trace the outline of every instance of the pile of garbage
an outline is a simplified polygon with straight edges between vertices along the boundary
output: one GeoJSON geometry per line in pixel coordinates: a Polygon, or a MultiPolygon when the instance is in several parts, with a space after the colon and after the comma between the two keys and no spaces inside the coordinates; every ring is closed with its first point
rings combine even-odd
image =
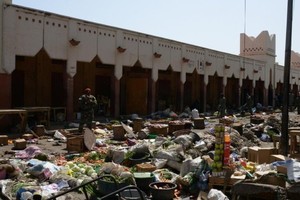
{"type": "MultiPolygon", "coordinates": [[[[2,194],[11,199],[26,200],[34,197],[46,199],[65,191],[102,176],[110,175],[116,183],[135,185],[142,187],[139,182],[140,177],[147,178],[153,182],[168,182],[176,184],[173,196],[178,198],[188,197],[195,200],[202,191],[208,192],[213,191],[207,196],[213,196],[216,191],[212,189],[211,177],[223,178],[229,175],[239,180],[254,179],[270,172],[277,173],[277,167],[282,165],[292,169],[300,166],[296,159],[285,160],[281,162],[275,161],[271,163],[258,163],[249,159],[248,152],[249,147],[260,146],[262,142],[272,142],[272,135],[280,135],[280,114],[268,115],[255,115],[264,123],[256,124],[251,123],[251,119],[246,123],[234,116],[225,118],[220,121],[208,118],[202,118],[205,122],[205,130],[193,129],[193,118],[179,119],[168,118],[157,120],[143,120],[141,125],[141,121],[115,121],[104,124],[98,123],[93,130],[86,129],[84,135],[77,135],[65,129],[56,131],[53,135],[38,139],[41,142],[27,144],[25,149],[7,152],[11,156],[1,159],[0,170],[0,184],[2,194]],[[67,152],[63,154],[48,154],[43,151],[42,140],[47,141],[52,138],[54,142],[66,147],[67,152]],[[242,135],[235,127],[237,122],[242,128],[242,135]],[[174,127],[182,127],[177,130],[169,131],[170,125],[174,127]],[[70,146],[71,141],[80,146],[70,146]],[[138,130],[134,131],[135,124],[139,126],[138,130]],[[224,139],[225,135],[231,141],[224,139]],[[91,132],[93,136],[89,137],[91,132]]],[[[284,174],[291,183],[296,183],[300,181],[296,173],[284,174]]],[[[151,198],[151,189],[147,186],[144,190],[147,197],[151,198]]],[[[96,192],[92,188],[89,193],[96,192]]]]}

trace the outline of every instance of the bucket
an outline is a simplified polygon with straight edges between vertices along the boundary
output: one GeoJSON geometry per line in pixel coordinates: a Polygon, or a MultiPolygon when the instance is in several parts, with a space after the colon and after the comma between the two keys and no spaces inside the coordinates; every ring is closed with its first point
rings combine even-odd
{"type": "MultiPolygon", "coordinates": [[[[141,198],[140,194],[137,189],[126,189],[120,192],[120,196],[119,198],[117,197],[113,199],[114,200],[116,200],[116,198],[119,200],[119,199],[126,200],[124,199],[129,200],[141,200],[141,198]]],[[[146,196],[145,193],[142,191],[141,191],[142,192],[141,194],[144,198],[145,200],[146,196]]],[[[105,199],[107,199],[106,197],[105,199]]]]}
{"type": "Polygon", "coordinates": [[[153,173],[149,172],[136,172],[134,173],[133,173],[137,186],[148,195],[150,194],[150,189],[149,184],[155,181],[155,177],[153,173]]]}
{"type": "Polygon", "coordinates": [[[150,154],[145,152],[141,152],[137,153],[134,153],[129,159],[132,165],[133,166],[137,164],[143,163],[148,161],[148,160],[150,156],[150,154]]]}
{"type": "Polygon", "coordinates": [[[174,197],[174,192],[177,187],[177,185],[173,183],[167,182],[152,182],[154,183],[150,183],[149,185],[153,200],[172,200],[174,197]]]}
{"type": "Polygon", "coordinates": [[[123,182],[119,183],[114,180],[99,179],[98,182],[97,187],[98,185],[97,189],[97,193],[98,191],[102,196],[103,194],[103,196],[111,193],[121,188],[125,187],[129,185],[129,183],[125,182],[123,182]]]}
{"type": "Polygon", "coordinates": [[[243,124],[239,123],[233,123],[232,126],[233,129],[237,130],[240,134],[241,135],[243,135],[243,124]]]}
{"type": "Polygon", "coordinates": [[[158,136],[155,134],[148,134],[148,137],[146,138],[150,139],[154,139],[158,136]]]}

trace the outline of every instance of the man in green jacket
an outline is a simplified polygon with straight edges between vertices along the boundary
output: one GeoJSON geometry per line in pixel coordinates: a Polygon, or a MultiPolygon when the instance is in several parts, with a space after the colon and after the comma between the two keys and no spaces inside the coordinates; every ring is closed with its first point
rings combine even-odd
{"type": "Polygon", "coordinates": [[[79,107],[81,114],[80,122],[79,127],[79,132],[81,133],[83,132],[83,128],[86,123],[87,127],[91,129],[94,118],[94,107],[95,109],[97,105],[97,101],[95,97],[96,96],[91,95],[91,90],[90,88],[86,88],[84,91],[84,94],[79,97],[79,107]]]}

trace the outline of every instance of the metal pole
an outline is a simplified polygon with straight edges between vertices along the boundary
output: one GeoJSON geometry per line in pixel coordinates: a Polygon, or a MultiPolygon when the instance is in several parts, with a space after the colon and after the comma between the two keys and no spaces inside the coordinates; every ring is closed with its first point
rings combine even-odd
{"type": "Polygon", "coordinates": [[[289,112],[289,104],[290,78],[290,72],[291,52],[291,48],[292,28],[292,18],[293,4],[293,0],[288,0],[287,17],[286,41],[285,51],[285,55],[284,76],[284,84],[283,99],[282,120],[282,129],[281,131],[282,133],[280,145],[280,151],[283,155],[287,156],[288,152],[289,140],[288,129],[289,115],[288,110],[289,112]]]}

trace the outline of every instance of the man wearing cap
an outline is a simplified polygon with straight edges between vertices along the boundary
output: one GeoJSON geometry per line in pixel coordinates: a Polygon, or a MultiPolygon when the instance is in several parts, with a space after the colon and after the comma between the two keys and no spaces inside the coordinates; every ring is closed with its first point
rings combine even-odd
{"type": "Polygon", "coordinates": [[[84,124],[86,124],[88,128],[92,129],[92,123],[94,119],[94,107],[95,109],[97,105],[97,101],[95,97],[96,96],[91,95],[91,90],[90,88],[86,88],[84,91],[84,94],[80,96],[79,101],[79,108],[81,113],[81,117],[79,127],[79,132],[82,133],[84,124]]]}

